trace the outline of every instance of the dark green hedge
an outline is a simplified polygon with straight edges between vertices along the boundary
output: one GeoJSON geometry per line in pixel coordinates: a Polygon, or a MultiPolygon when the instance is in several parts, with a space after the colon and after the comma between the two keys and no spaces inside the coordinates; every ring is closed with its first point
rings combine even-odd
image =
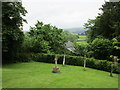
{"type": "MultiPolygon", "coordinates": [[[[55,54],[49,54],[38,53],[34,54],[23,54],[23,61],[32,61],[43,62],[50,63],[54,63],[54,61],[55,55],[59,56],[58,57],[58,64],[62,64],[63,60],[63,55],[59,55],[55,54]]],[[[110,72],[111,68],[111,65],[113,63],[106,60],[97,60],[93,58],[86,58],[86,67],[97,69],[110,72]]],[[[84,62],[84,57],[80,56],[66,56],[66,60],[65,64],[69,65],[82,66],[83,66],[84,62]]],[[[114,66],[114,73],[119,73],[118,68],[117,66],[114,66]]]]}
{"type": "Polygon", "coordinates": [[[33,61],[32,56],[35,54],[33,53],[18,53],[18,55],[13,59],[17,59],[16,60],[15,62],[28,62],[33,61]]]}

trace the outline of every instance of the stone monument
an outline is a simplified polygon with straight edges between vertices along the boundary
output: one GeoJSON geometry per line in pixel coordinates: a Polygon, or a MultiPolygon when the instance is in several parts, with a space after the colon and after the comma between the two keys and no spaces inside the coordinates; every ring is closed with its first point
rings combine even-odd
{"type": "Polygon", "coordinates": [[[59,57],[55,56],[55,66],[53,68],[52,72],[55,73],[59,73],[60,71],[59,67],[57,66],[57,62],[58,58],[59,57]]]}

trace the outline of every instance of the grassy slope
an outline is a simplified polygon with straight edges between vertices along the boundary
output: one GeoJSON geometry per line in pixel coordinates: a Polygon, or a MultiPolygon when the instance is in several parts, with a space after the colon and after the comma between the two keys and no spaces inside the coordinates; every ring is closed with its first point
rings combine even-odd
{"type": "Polygon", "coordinates": [[[33,62],[29,63],[21,63],[9,65],[3,66],[3,87],[6,88],[117,88],[118,86],[118,75],[116,74],[112,75],[115,77],[110,77],[108,72],[101,71],[93,69],[87,68],[87,71],[83,71],[83,67],[77,66],[73,66],[67,65],[64,67],[60,66],[62,65],[57,65],[60,67],[61,73],[51,73],[52,69],[54,65],[52,64],[37,62],[33,62]]]}

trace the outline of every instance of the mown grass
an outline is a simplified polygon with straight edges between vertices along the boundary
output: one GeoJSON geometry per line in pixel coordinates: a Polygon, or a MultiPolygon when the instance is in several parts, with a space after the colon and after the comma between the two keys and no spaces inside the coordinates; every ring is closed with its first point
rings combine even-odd
{"type": "Polygon", "coordinates": [[[59,64],[58,66],[60,69],[61,73],[53,73],[51,72],[53,67],[54,67],[54,64],[45,63],[37,62],[32,62],[28,63],[20,63],[7,65],[3,66],[3,80],[2,82],[3,88],[118,88],[118,76],[117,74],[113,74],[113,77],[111,77],[109,76],[109,72],[106,72],[98,70],[87,68],[86,70],[88,71],[83,71],[83,67],[79,66],[73,66],[67,65],[63,67],[63,66],[59,64]]]}

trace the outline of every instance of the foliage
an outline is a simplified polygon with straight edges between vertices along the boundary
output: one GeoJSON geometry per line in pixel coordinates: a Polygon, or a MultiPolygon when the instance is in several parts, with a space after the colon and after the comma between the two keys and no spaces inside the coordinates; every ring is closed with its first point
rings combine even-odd
{"type": "Polygon", "coordinates": [[[24,51],[27,52],[36,52],[34,53],[39,52],[46,52],[44,53],[49,52],[49,48],[51,47],[48,46],[48,42],[44,40],[41,40],[41,39],[40,35],[32,37],[28,36],[30,35],[25,35],[24,44],[23,42],[24,51]]]}
{"type": "Polygon", "coordinates": [[[25,15],[27,12],[23,6],[22,8],[22,3],[20,2],[3,2],[2,5],[2,42],[3,46],[2,44],[3,48],[2,46],[3,58],[3,63],[11,62],[15,62],[11,60],[15,60],[16,59],[12,59],[16,56],[17,56],[17,54],[20,50],[21,45],[23,40],[24,35],[22,31],[21,32],[22,28],[22,23],[27,21],[25,19],[24,20],[22,16],[26,16],[25,15]]]}
{"type": "Polygon", "coordinates": [[[25,38],[25,44],[24,42],[25,46],[29,47],[28,48],[28,51],[38,53],[62,53],[63,49],[64,49],[64,45],[65,41],[63,37],[62,38],[62,34],[63,30],[62,29],[58,29],[58,28],[49,24],[43,24],[43,22],[39,22],[39,20],[36,25],[35,23],[35,27],[31,27],[29,32],[28,33],[25,38]]]}
{"type": "Polygon", "coordinates": [[[88,42],[92,42],[98,35],[100,36],[99,32],[95,29],[98,29],[99,25],[99,21],[100,19],[101,18],[97,17],[94,19],[90,19],[87,21],[88,22],[84,24],[84,27],[89,30],[86,31],[86,34],[88,38],[88,42]]]}
{"type": "Polygon", "coordinates": [[[117,42],[119,41],[115,38],[112,39],[112,43],[114,47],[114,48],[118,50],[119,49],[120,51],[120,45],[119,47],[120,42],[117,42]]]}
{"type": "Polygon", "coordinates": [[[64,38],[65,41],[69,41],[73,42],[77,41],[75,40],[79,38],[79,36],[78,35],[74,33],[70,33],[69,31],[63,31],[62,34],[64,38]]]}
{"type": "Polygon", "coordinates": [[[24,62],[28,62],[33,61],[32,57],[33,53],[28,53],[30,52],[25,53],[27,52],[21,52],[23,53],[19,53],[15,58],[14,64],[15,63],[24,62]]]}
{"type": "Polygon", "coordinates": [[[74,52],[78,55],[82,56],[87,55],[88,57],[88,52],[90,48],[90,45],[86,42],[76,42],[74,45],[75,51],[74,52]]]}
{"type": "Polygon", "coordinates": [[[120,49],[120,42],[117,42],[119,41],[115,38],[114,37],[111,41],[114,49],[113,50],[111,54],[115,56],[119,56],[117,57],[120,58],[120,53],[119,55],[120,49]]]}
{"type": "Polygon", "coordinates": [[[79,39],[78,37],[77,42],[86,42],[88,38],[87,37],[86,35],[79,35],[79,39]]]}
{"type": "Polygon", "coordinates": [[[74,44],[75,51],[76,55],[83,56],[92,57],[93,52],[91,50],[91,46],[88,42],[87,44],[87,39],[89,39],[85,36],[87,35],[79,35],[79,37],[75,43],[74,44]]]}
{"type": "Polygon", "coordinates": [[[89,32],[87,33],[90,39],[89,41],[93,41],[96,37],[100,35],[101,36],[108,39],[111,39],[116,38],[119,42],[120,40],[120,21],[119,23],[120,19],[120,2],[106,2],[103,6],[102,4],[102,8],[99,9],[102,10],[102,13],[97,16],[96,19],[90,20],[88,20],[87,24],[86,22],[84,26],[90,30],[86,31],[89,32]]]}
{"type": "Polygon", "coordinates": [[[97,38],[93,40],[91,44],[91,49],[92,47],[93,54],[96,59],[108,59],[108,58],[111,54],[113,50],[113,46],[111,41],[107,39],[101,38],[97,38]]]}
{"type": "MultiPolygon", "coordinates": [[[[25,54],[24,56],[27,56],[25,57],[22,56],[24,55],[20,55],[23,57],[18,57],[21,58],[23,60],[25,58],[25,62],[27,62],[28,59],[28,63],[30,61],[42,62],[51,63],[55,63],[54,59],[56,55],[58,56],[58,64],[62,64],[63,63],[63,59],[64,55],[55,54],[40,53],[33,53],[29,54],[25,54]]],[[[105,71],[109,71],[110,73],[111,68],[111,64],[113,63],[106,60],[97,60],[93,58],[86,58],[86,67],[94,68],[97,69],[105,71]]],[[[83,66],[84,64],[84,57],[80,56],[74,56],[66,55],[66,64],[68,65],[83,66]]],[[[116,65],[114,68],[114,72],[117,73],[119,73],[118,68],[116,65]]]]}

